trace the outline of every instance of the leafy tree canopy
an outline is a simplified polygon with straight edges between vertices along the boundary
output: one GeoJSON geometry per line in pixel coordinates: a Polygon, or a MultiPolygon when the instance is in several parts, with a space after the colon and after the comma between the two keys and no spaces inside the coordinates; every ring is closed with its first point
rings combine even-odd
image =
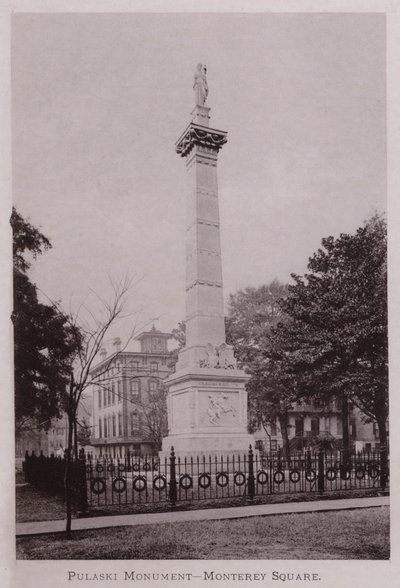
{"type": "Polygon", "coordinates": [[[282,306],[283,311],[290,317],[284,328],[285,347],[290,352],[298,383],[304,396],[318,396],[341,395],[352,400],[364,413],[366,417],[378,421],[382,444],[386,437],[386,422],[388,414],[388,363],[386,221],[376,214],[352,235],[342,233],[339,238],[330,237],[323,239],[321,248],[310,259],[306,276],[291,275],[296,283],[288,288],[289,293],[282,306]]]}
{"type": "Polygon", "coordinates": [[[65,393],[65,387],[70,371],[70,359],[75,351],[79,334],[77,330],[70,326],[66,317],[59,313],[56,308],[39,302],[36,287],[30,280],[26,272],[32,263],[26,258],[31,254],[34,258],[51,247],[50,241],[13,209],[10,222],[13,230],[14,290],[14,306],[11,318],[14,326],[15,410],[17,431],[32,427],[49,428],[51,417],[58,417],[65,393]]]}
{"type": "Polygon", "coordinates": [[[229,303],[229,313],[226,321],[227,341],[234,346],[235,354],[240,364],[247,369],[251,377],[247,385],[249,396],[249,410],[250,426],[253,430],[261,426],[268,432],[267,425],[274,424],[279,421],[281,429],[285,453],[289,452],[288,427],[288,413],[294,398],[295,382],[285,350],[282,346],[279,333],[273,329],[286,319],[281,307],[281,301],[287,296],[287,287],[275,280],[268,285],[264,285],[257,288],[249,287],[230,296],[229,303]]]}

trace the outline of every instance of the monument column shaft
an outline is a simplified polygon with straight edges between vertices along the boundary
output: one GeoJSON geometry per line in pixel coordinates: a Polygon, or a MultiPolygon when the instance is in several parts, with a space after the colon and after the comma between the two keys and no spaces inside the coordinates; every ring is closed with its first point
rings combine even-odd
{"type": "Polygon", "coordinates": [[[208,456],[244,455],[255,439],[247,433],[247,392],[244,386],[250,377],[237,367],[232,347],[225,343],[224,303],[223,296],[217,173],[218,152],[227,141],[227,132],[209,127],[209,107],[204,106],[208,91],[205,67],[198,63],[195,78],[196,105],[192,113],[193,117],[176,144],[176,152],[185,159],[188,185],[187,192],[186,253],[186,345],[179,353],[175,372],[171,374],[165,382],[168,387],[168,417],[169,435],[163,439],[163,451],[159,454],[164,460],[173,445],[176,455],[183,457],[208,456]]]}
{"type": "Polygon", "coordinates": [[[209,344],[218,345],[225,341],[224,309],[223,294],[218,195],[217,170],[217,152],[197,144],[187,157],[186,165],[187,169],[189,189],[187,206],[186,249],[186,347],[203,346],[209,344]]]}

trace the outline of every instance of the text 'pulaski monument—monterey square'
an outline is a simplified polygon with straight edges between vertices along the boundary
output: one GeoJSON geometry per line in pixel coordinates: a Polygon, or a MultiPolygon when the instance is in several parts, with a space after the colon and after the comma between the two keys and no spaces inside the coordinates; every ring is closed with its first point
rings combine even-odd
{"type": "Polygon", "coordinates": [[[227,132],[209,127],[210,108],[205,105],[208,93],[206,67],[198,64],[194,79],[195,107],[192,113],[192,120],[176,143],[176,152],[186,160],[187,185],[186,264],[186,345],[180,352],[175,372],[165,381],[168,388],[168,416],[169,434],[163,441],[163,452],[170,452],[172,445],[177,455],[221,455],[247,452],[250,444],[254,445],[254,439],[247,431],[247,395],[245,385],[249,378],[242,370],[237,369],[232,347],[226,344],[225,337],[224,311],[217,176],[217,161],[219,151],[227,141],[227,132]]]}

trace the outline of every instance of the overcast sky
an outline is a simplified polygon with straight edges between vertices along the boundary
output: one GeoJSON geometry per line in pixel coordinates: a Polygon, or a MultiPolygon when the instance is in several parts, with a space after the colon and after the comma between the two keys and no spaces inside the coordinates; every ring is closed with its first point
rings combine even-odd
{"type": "Polygon", "coordinates": [[[228,132],[228,142],[220,152],[218,166],[224,286],[225,297],[240,288],[264,284],[275,278],[289,282],[291,272],[305,273],[308,258],[319,246],[322,237],[355,231],[372,213],[386,210],[385,89],[385,16],[376,14],[254,14],[244,15],[114,14],[17,15],[13,17],[12,38],[13,178],[13,200],[19,211],[50,238],[54,247],[35,262],[31,277],[50,298],[62,301],[66,308],[81,301],[89,291],[107,292],[107,275],[120,276],[129,271],[141,279],[129,302],[129,309],[142,308],[142,320],[160,316],[157,327],[169,331],[184,317],[185,164],[174,152],[174,144],[188,123],[194,103],[193,76],[197,62],[207,63],[212,126],[228,132]]]}

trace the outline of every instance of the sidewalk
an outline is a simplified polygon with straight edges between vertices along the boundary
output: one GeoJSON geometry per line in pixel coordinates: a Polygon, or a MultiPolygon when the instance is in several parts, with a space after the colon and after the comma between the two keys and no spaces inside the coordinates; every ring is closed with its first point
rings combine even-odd
{"type": "MultiPolygon", "coordinates": [[[[389,506],[389,495],[380,497],[373,497],[315,501],[292,503],[282,503],[237,507],[167,512],[161,513],[139,514],[72,519],[72,531],[116,527],[193,521],[235,519],[257,516],[263,516],[298,513],[317,512],[389,506]]],[[[16,536],[22,536],[64,532],[66,523],[65,520],[16,523],[16,536]]]]}

